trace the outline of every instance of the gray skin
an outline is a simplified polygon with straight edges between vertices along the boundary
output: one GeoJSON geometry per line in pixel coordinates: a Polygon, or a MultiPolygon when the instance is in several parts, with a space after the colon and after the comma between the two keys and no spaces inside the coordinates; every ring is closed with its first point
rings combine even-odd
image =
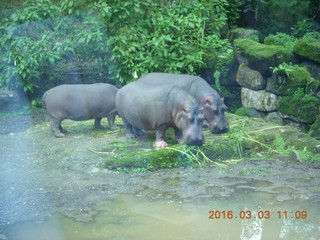
{"type": "Polygon", "coordinates": [[[182,89],[176,86],[169,85],[169,86],[164,85],[156,86],[136,81],[126,85],[119,90],[116,99],[116,104],[118,113],[123,120],[126,130],[126,136],[129,140],[142,134],[141,130],[156,130],[156,139],[154,147],[161,148],[168,146],[164,139],[166,130],[170,127],[174,128],[176,138],[178,142],[184,142],[188,145],[202,145],[204,141],[204,136],[202,130],[203,115],[200,113],[198,105],[195,99],[182,89]]]}
{"type": "Polygon", "coordinates": [[[160,73],[150,73],[145,75],[138,79],[139,82],[142,82],[155,85],[166,85],[170,84],[180,87],[191,95],[197,100],[204,117],[209,123],[209,127],[212,133],[222,133],[228,130],[229,126],[224,113],[227,108],[223,101],[225,100],[220,97],[218,93],[203,79],[199,77],[195,76],[178,74],[160,73]]]}
{"type": "Polygon", "coordinates": [[[117,114],[115,104],[115,100],[118,89],[112,85],[104,83],[96,83],[94,84],[71,84],[61,85],[53,88],[44,93],[42,100],[43,107],[46,108],[51,117],[51,123],[50,123],[53,134],[57,137],[64,137],[67,131],[61,127],[61,122],[65,119],[69,119],[77,121],[81,121],[91,119],[95,119],[94,124],[95,128],[103,128],[100,122],[103,117],[107,117],[110,128],[113,130],[119,129],[119,127],[114,125],[114,121],[117,114]]]}

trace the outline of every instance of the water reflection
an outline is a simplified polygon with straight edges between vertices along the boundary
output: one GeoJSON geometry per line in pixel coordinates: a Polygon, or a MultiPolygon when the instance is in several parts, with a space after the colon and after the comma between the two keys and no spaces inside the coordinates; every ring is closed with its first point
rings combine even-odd
{"type": "Polygon", "coordinates": [[[32,222],[14,225],[4,231],[7,235],[8,239],[19,240],[34,239],[67,240],[124,239],[148,239],[153,240],[172,239],[177,240],[182,239],[186,240],[211,239],[241,239],[245,240],[280,239],[317,239],[320,235],[319,222],[319,205],[315,206],[313,202],[292,202],[284,207],[288,213],[303,209],[307,211],[309,215],[306,219],[296,219],[290,213],[286,219],[279,217],[278,211],[284,211],[282,206],[278,204],[267,204],[263,207],[256,202],[262,203],[264,199],[250,198],[245,201],[239,201],[235,198],[229,198],[228,200],[207,198],[199,200],[195,203],[187,203],[177,199],[168,200],[147,198],[143,196],[129,195],[120,195],[110,201],[100,202],[90,212],[82,210],[76,215],[67,212],[53,216],[44,222],[32,222]],[[209,219],[209,210],[220,211],[221,216],[217,219],[209,219]],[[270,211],[270,218],[258,217],[258,212],[270,211]],[[232,219],[222,215],[223,210],[233,212],[232,219]],[[243,211],[248,212],[252,215],[245,215],[243,220],[240,214],[243,211]],[[92,221],[85,220],[88,213],[91,217],[92,221]],[[58,234],[55,229],[62,229],[58,234]]]}

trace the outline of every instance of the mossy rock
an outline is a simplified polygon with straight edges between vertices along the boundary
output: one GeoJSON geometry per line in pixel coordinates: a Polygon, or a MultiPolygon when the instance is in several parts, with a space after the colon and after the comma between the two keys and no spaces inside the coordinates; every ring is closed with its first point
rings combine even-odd
{"type": "Polygon", "coordinates": [[[267,90],[278,95],[292,95],[299,88],[305,88],[307,84],[311,81],[311,76],[310,74],[305,68],[296,65],[292,66],[289,66],[290,69],[285,73],[281,72],[276,72],[272,74],[271,78],[268,79],[267,84],[267,90]]]}
{"type": "Polygon", "coordinates": [[[295,121],[302,122],[309,124],[311,124],[315,121],[316,117],[319,113],[320,99],[310,94],[302,97],[303,98],[298,98],[294,96],[287,96],[280,99],[277,105],[277,108],[283,117],[291,119],[295,121]]]}
{"type": "Polygon", "coordinates": [[[258,42],[261,37],[261,33],[259,31],[252,29],[241,28],[237,28],[230,31],[229,34],[228,38],[232,41],[236,39],[250,39],[255,41],[258,42]]]}
{"type": "Polygon", "coordinates": [[[303,39],[299,39],[296,43],[294,47],[293,52],[299,55],[312,60],[318,63],[320,63],[320,43],[319,39],[314,39],[307,38],[303,39]]]}
{"type": "Polygon", "coordinates": [[[316,118],[315,122],[312,124],[308,133],[310,136],[314,137],[319,140],[320,140],[320,116],[319,114],[316,118]]]}
{"type": "Polygon", "coordinates": [[[269,76],[272,74],[272,69],[271,71],[270,67],[278,66],[280,63],[287,62],[292,62],[294,58],[293,53],[289,50],[281,46],[271,45],[262,44],[249,39],[236,39],[234,42],[235,49],[239,62],[247,62],[250,68],[254,69],[260,72],[262,75],[269,76]]]}
{"type": "Polygon", "coordinates": [[[241,107],[236,110],[235,114],[239,116],[244,116],[256,118],[262,118],[262,116],[258,111],[253,108],[247,107],[241,107]]]}

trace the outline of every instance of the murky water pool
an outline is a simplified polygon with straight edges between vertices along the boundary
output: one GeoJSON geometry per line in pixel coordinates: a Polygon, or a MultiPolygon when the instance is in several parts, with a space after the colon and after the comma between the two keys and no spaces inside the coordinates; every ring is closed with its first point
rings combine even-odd
{"type": "MultiPolygon", "coordinates": [[[[150,194],[147,189],[138,194],[121,194],[110,200],[97,202],[92,209],[76,209],[67,211],[63,213],[54,215],[43,221],[19,223],[0,229],[9,240],[67,240],[138,239],[173,240],[224,239],[268,240],[275,239],[320,239],[320,201],[305,199],[277,200],[278,194],[250,189],[239,188],[229,197],[195,197],[191,199],[180,199],[169,196],[164,193],[150,194]]],[[[256,183],[264,186],[268,183],[256,183]]]]}

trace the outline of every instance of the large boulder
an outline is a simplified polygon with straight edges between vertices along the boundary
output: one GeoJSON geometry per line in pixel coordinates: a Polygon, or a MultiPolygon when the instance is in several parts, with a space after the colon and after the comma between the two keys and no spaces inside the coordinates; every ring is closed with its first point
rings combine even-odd
{"type": "Polygon", "coordinates": [[[319,113],[320,103],[320,99],[313,95],[308,94],[301,97],[292,96],[288,96],[281,98],[277,104],[277,108],[283,118],[287,118],[295,121],[304,123],[311,124],[315,121],[317,116],[319,113]]]}
{"type": "Polygon", "coordinates": [[[240,64],[245,62],[251,68],[260,72],[264,76],[271,76],[272,72],[271,67],[277,66],[281,63],[286,62],[292,62],[294,59],[293,53],[289,50],[281,46],[269,45],[262,44],[249,39],[236,39],[234,42],[235,53],[240,64]]]}
{"type": "Polygon", "coordinates": [[[259,91],[255,91],[247,88],[242,88],[241,91],[242,106],[247,107],[255,108],[256,110],[269,112],[277,110],[276,109],[276,105],[278,101],[278,97],[275,94],[268,92],[264,90],[259,91]]]}
{"type": "Polygon", "coordinates": [[[311,75],[310,74],[305,68],[297,66],[290,66],[289,64],[290,69],[286,72],[274,72],[271,77],[267,79],[267,91],[269,91],[275,94],[284,96],[285,95],[292,95],[299,88],[304,88],[311,79],[311,75]]]}
{"type": "Polygon", "coordinates": [[[314,61],[318,63],[320,63],[320,41],[319,39],[303,38],[301,39],[299,39],[295,44],[293,51],[296,54],[314,61]]]}
{"type": "Polygon", "coordinates": [[[254,90],[260,90],[264,89],[266,84],[266,80],[263,77],[258,71],[252,70],[249,66],[244,63],[243,63],[239,65],[238,71],[236,76],[236,80],[238,84],[246,88],[248,88],[254,90]]]}

